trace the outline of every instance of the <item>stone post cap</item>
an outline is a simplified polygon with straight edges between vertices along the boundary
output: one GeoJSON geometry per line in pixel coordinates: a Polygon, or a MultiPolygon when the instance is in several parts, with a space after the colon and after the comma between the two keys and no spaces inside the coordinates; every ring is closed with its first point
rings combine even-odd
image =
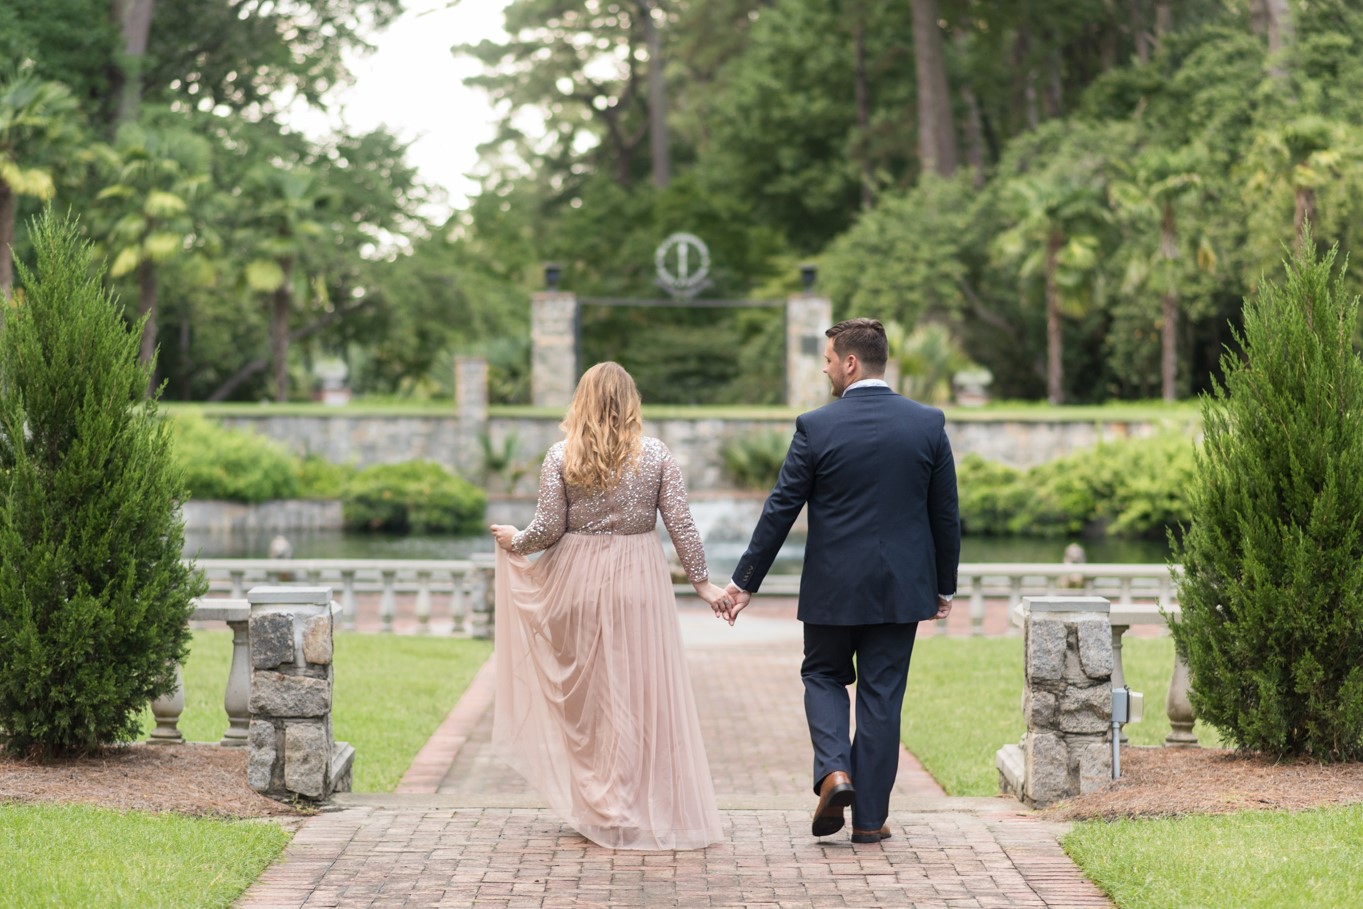
{"type": "Polygon", "coordinates": [[[1110,602],[1107,598],[1092,596],[1058,596],[1054,597],[1023,597],[1021,612],[1024,617],[1030,613],[1087,613],[1108,614],[1111,610],[1110,602]]]}
{"type": "Polygon", "coordinates": [[[251,605],[293,605],[326,606],[332,601],[332,588],[328,586],[311,587],[307,586],[256,586],[247,591],[247,598],[251,605]]]}

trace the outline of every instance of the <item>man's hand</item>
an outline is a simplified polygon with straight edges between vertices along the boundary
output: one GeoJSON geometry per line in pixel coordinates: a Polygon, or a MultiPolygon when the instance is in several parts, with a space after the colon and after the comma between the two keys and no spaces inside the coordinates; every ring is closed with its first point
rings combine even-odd
{"type": "Polygon", "coordinates": [[[511,525],[493,524],[489,528],[499,547],[509,552],[514,551],[512,547],[512,542],[518,531],[517,528],[511,525]]]}
{"type": "Polygon", "coordinates": [[[952,601],[947,600],[939,596],[937,600],[938,607],[935,618],[941,620],[945,620],[948,616],[952,607],[952,601]]]}
{"type": "Polygon", "coordinates": [[[739,613],[750,603],[752,594],[741,590],[731,581],[724,590],[733,602],[722,617],[727,619],[731,627],[735,622],[739,613]]]}

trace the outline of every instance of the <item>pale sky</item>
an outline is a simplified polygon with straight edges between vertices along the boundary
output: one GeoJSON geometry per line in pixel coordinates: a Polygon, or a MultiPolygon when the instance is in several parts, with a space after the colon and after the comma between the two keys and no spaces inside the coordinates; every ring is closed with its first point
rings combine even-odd
{"type": "Polygon", "coordinates": [[[335,129],[361,133],[385,124],[403,141],[410,141],[409,159],[419,170],[423,181],[446,192],[449,197],[448,209],[458,209],[476,189],[476,183],[465,176],[477,165],[477,146],[494,135],[494,111],[484,92],[465,86],[464,80],[480,71],[476,60],[451,54],[452,45],[504,37],[502,12],[509,0],[419,0],[410,0],[408,11],[370,41],[378,48],[373,54],[351,61],[354,84],[332,95],[329,111],[293,118],[300,129],[313,134],[335,129]]]}

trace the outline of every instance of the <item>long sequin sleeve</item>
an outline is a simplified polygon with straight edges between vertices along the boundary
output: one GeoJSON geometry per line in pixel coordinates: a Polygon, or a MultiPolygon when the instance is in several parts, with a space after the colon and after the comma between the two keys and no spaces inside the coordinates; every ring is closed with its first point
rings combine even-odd
{"type": "Polygon", "coordinates": [[[563,477],[563,447],[561,443],[553,446],[546,455],[541,468],[539,494],[535,514],[530,524],[514,536],[512,542],[513,551],[524,555],[544,550],[559,540],[567,530],[568,512],[566,489],[563,477]]]}
{"type": "Polygon", "coordinates": [[[664,456],[658,502],[659,511],[689,581],[693,584],[698,584],[708,579],[708,569],[702,543],[689,507],[685,482],[680,469],[671,453],[667,452],[664,456]]]}

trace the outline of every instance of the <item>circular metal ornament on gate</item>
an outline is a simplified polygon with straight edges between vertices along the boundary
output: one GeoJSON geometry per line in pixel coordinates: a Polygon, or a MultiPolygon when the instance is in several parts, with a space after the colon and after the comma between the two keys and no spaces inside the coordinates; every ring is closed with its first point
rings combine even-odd
{"type": "Polygon", "coordinates": [[[681,232],[670,235],[658,247],[655,254],[655,261],[658,284],[674,298],[689,299],[693,297],[708,285],[709,255],[707,245],[694,234],[681,232]]]}

